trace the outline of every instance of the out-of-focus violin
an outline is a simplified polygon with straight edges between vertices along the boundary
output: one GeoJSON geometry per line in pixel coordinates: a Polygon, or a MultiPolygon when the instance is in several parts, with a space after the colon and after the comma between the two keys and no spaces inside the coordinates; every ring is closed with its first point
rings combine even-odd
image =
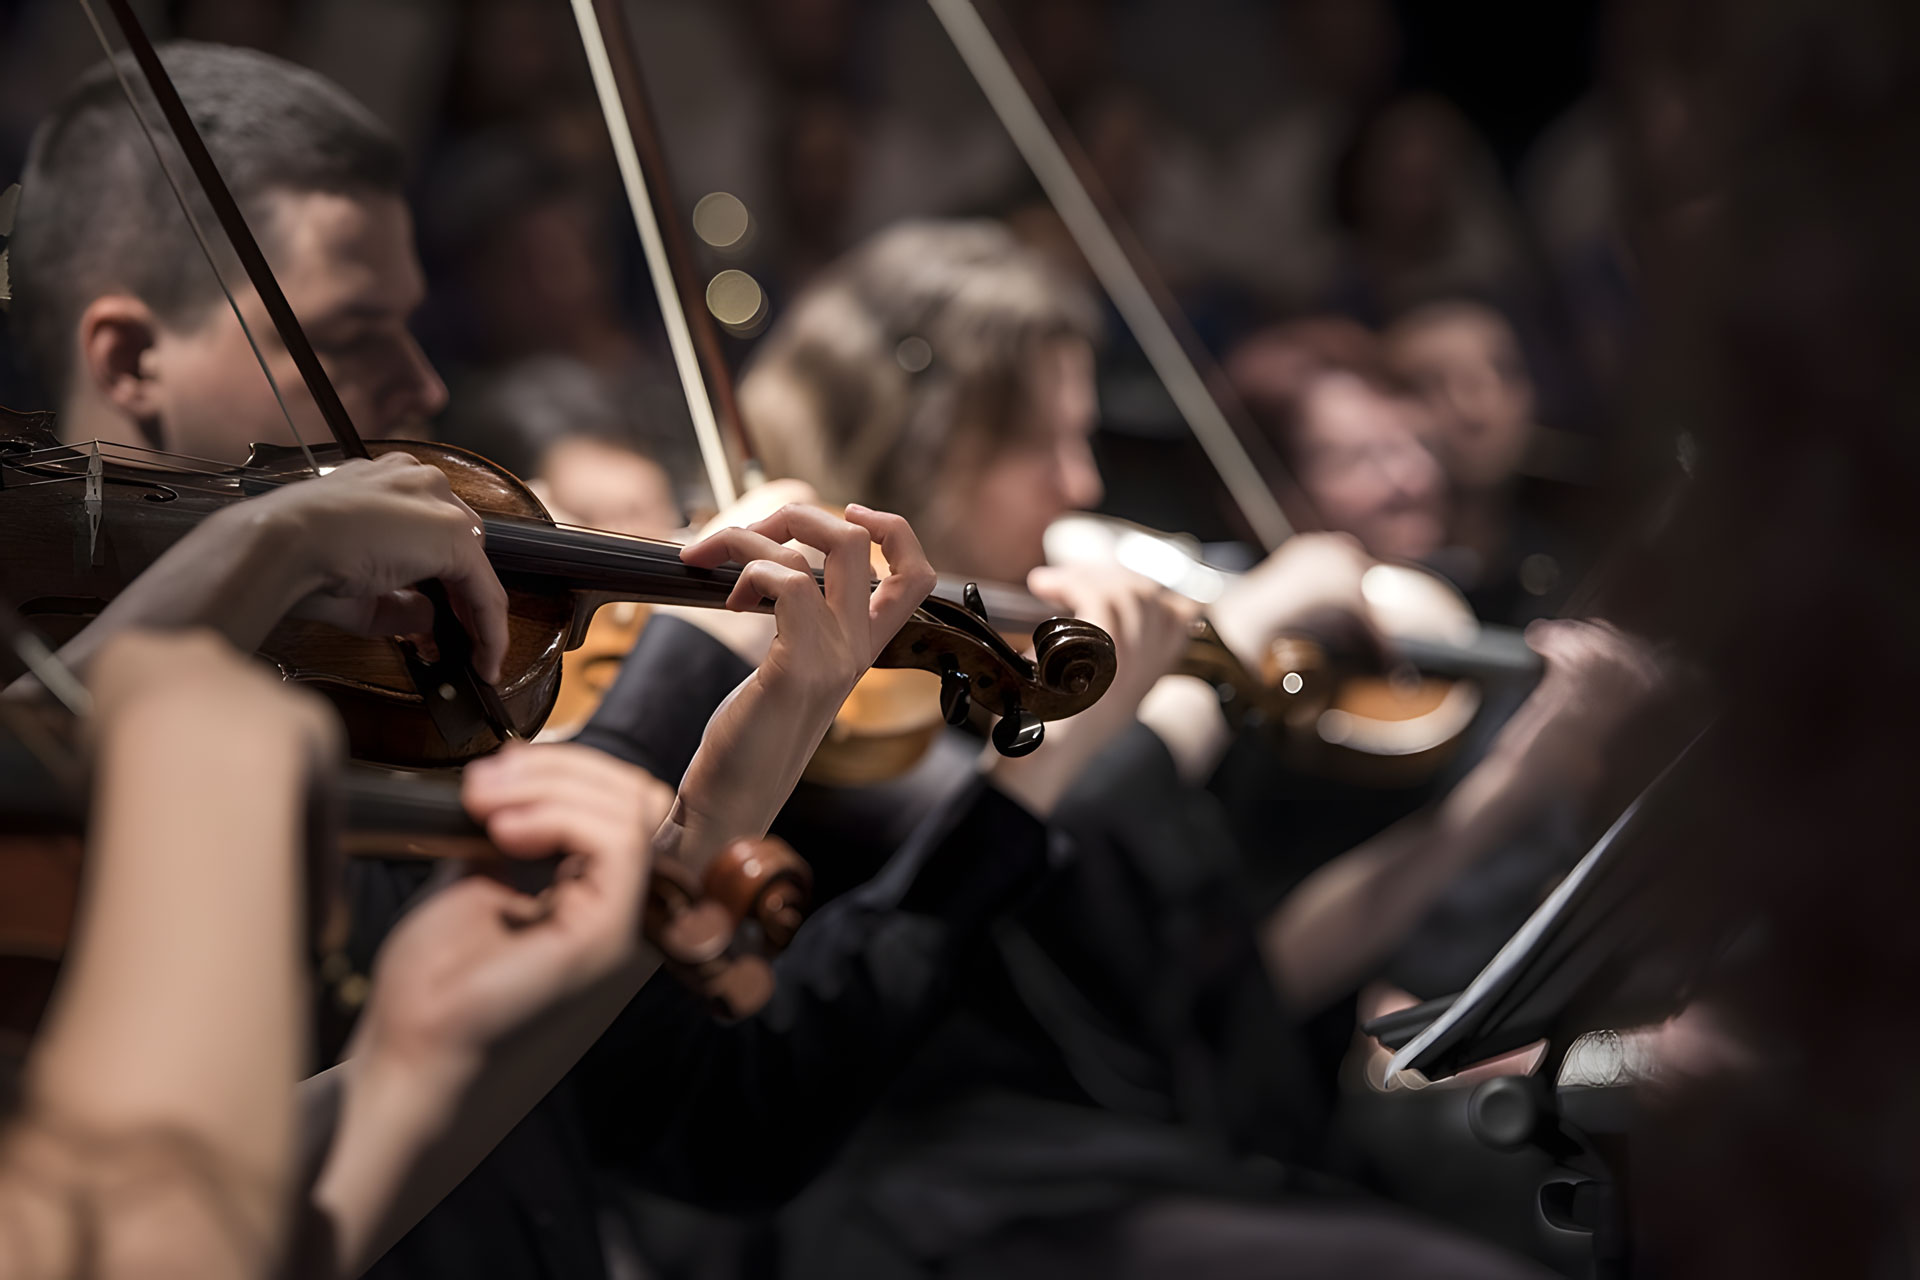
{"type": "MultiPolygon", "coordinates": [[[[1212,687],[1230,724],[1261,730],[1279,747],[1287,766],[1312,775],[1375,786],[1406,786],[1422,781],[1449,759],[1483,705],[1483,689],[1492,682],[1537,680],[1542,664],[1517,631],[1478,623],[1467,604],[1445,583],[1418,569],[1384,563],[1368,570],[1366,589],[1374,620],[1392,651],[1384,654],[1349,633],[1318,634],[1301,628],[1282,635],[1251,666],[1227,646],[1204,615],[1196,620],[1175,673],[1199,678],[1212,687]]],[[[895,777],[913,767],[943,728],[923,676],[913,671],[872,672],[856,689],[807,771],[808,779],[831,785],[865,785],[895,777]]],[[[1048,614],[1050,606],[1023,590],[1001,584],[941,584],[964,593],[981,613],[1013,632],[1048,614]]]]}
{"type": "MultiPolygon", "coordinates": [[[[50,705],[0,699],[0,887],[0,989],[0,1030],[27,1033],[37,1020],[68,944],[83,866],[87,798],[85,758],[72,744],[72,716],[50,705]]],[[[642,928],[669,970],[728,1017],[745,1017],[763,1006],[773,990],[772,958],[785,948],[804,919],[812,877],[806,863],[777,838],[733,841],[701,874],[668,858],[654,860],[642,928]]],[[[392,859],[460,858],[504,870],[528,865],[505,860],[461,804],[459,779],[450,773],[404,773],[355,765],[315,796],[314,832],[347,856],[392,859]]],[[[329,976],[341,940],[316,912],[315,939],[323,976],[347,977],[344,967],[329,976]]],[[[316,884],[316,906],[325,908],[327,885],[316,884]]],[[[315,849],[316,865],[330,860],[315,849]]]]}

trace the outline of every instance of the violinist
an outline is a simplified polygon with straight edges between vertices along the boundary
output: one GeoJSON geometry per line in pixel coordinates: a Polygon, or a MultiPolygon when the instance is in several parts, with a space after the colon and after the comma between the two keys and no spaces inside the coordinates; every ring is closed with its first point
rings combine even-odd
{"type": "MultiPolygon", "coordinates": [[[[1450,881],[1554,797],[1638,686],[1627,658],[1603,632],[1543,638],[1552,672],[1537,704],[1444,809],[1359,845],[1270,911],[1252,912],[1222,801],[1203,786],[1232,740],[1212,691],[1187,678],[1163,678],[1183,646],[1189,607],[1130,574],[1040,568],[1043,530],[1058,516],[1101,495],[1088,443],[1094,410],[1090,308],[1074,287],[991,223],[920,223],[887,231],[823,273],[773,327],[741,384],[742,404],[771,471],[810,481],[830,502],[878,493],[913,514],[941,563],[1031,586],[1114,633],[1121,673],[1099,706],[1065,725],[1105,740],[1054,813],[1076,856],[1034,904],[1000,928],[991,960],[971,972],[964,1003],[848,1158],[789,1215],[786,1259],[797,1274],[915,1275],[1065,1267],[1081,1274],[1167,1274],[1205,1262],[1208,1275],[1264,1274],[1283,1250],[1298,1274],[1349,1274],[1394,1257],[1419,1258],[1423,1274],[1496,1274],[1504,1265],[1369,1208],[1327,1226],[1248,1165],[1217,1152],[1260,1153],[1297,1168],[1314,1166],[1325,1103],[1304,1036],[1291,1024],[1357,988],[1450,881]]],[[[1309,537],[1287,545],[1213,608],[1221,633],[1253,655],[1283,626],[1328,607],[1354,609],[1367,559],[1346,539],[1309,537]]],[[[857,796],[839,802],[868,822],[872,805],[857,796]]],[[[808,850],[825,863],[835,845],[808,850]]]]}
{"type": "MultiPolygon", "coordinates": [[[[567,861],[537,899],[481,874],[448,880],[412,909],[382,943],[369,1002],[345,1062],[303,1086],[306,1154],[300,1155],[292,1088],[308,1042],[297,948],[306,876],[296,844],[311,783],[331,769],[341,741],[337,721],[310,696],[292,692],[209,636],[116,636],[91,666],[101,787],[74,951],[48,1021],[25,1069],[22,1107],[0,1141],[0,1197],[24,1232],[11,1242],[24,1275],[65,1275],[87,1257],[114,1276],[168,1269],[207,1275],[357,1275],[448,1191],[567,1069],[660,963],[639,933],[650,847],[714,846],[764,829],[838,702],[876,644],[857,623],[849,632],[809,619],[819,597],[807,576],[797,602],[778,580],[783,567],[755,561],[754,582],[786,615],[769,660],[715,718],[675,797],[630,766],[583,746],[519,747],[467,767],[463,799],[502,854],[523,859],[563,854],[567,861]]],[[[904,576],[879,607],[911,606],[912,546],[888,537],[904,576]]]]}
{"type": "Polygon", "coordinates": [[[1500,312],[1479,302],[1459,299],[1429,303],[1397,318],[1382,337],[1392,371],[1427,402],[1426,438],[1445,470],[1451,491],[1448,544],[1438,564],[1465,592],[1479,617],[1517,623],[1552,614],[1564,603],[1578,576],[1568,537],[1544,508],[1544,480],[1577,474],[1578,451],[1568,449],[1573,438],[1543,429],[1535,420],[1536,389],[1513,325],[1500,312]]]}
{"type": "Polygon", "coordinates": [[[355,1275],[371,1246],[442,1196],[475,1158],[474,1144],[508,1128],[655,964],[638,942],[650,832],[667,821],[671,795],[608,785],[624,766],[580,748],[540,752],[541,788],[527,787],[528,758],[469,771],[464,799],[509,857],[567,856],[567,869],[538,900],[482,875],[450,880],[412,912],[384,948],[367,1017],[349,1063],[295,1091],[310,1041],[299,940],[309,919],[305,893],[333,868],[328,847],[301,848],[310,797],[336,770],[342,737],[334,715],[310,695],[290,690],[211,635],[129,633],[107,644],[92,667],[89,735],[97,763],[92,828],[72,947],[53,1003],[25,1065],[20,1105],[0,1142],[0,1197],[7,1202],[9,1275],[355,1275]]]}
{"type": "MultiPolygon", "coordinates": [[[[86,75],[37,136],[9,259],[19,301],[9,318],[41,383],[54,397],[63,438],[125,444],[213,462],[241,462],[253,442],[294,443],[267,384],[138,131],[108,66],[86,75]]],[[[249,99],[248,58],[236,51],[202,48],[176,60],[184,93],[220,107],[228,170],[355,420],[376,437],[414,433],[444,404],[446,391],[405,327],[425,288],[413,255],[398,146],[362,107],[313,74],[283,65],[273,104],[249,99]]],[[[372,464],[350,461],[311,486],[297,485],[208,521],[110,607],[83,642],[63,655],[79,668],[106,636],[131,620],[148,626],[211,625],[248,650],[289,610],[373,635],[425,633],[432,623],[424,599],[406,586],[428,576],[442,579],[473,634],[482,675],[495,675],[506,645],[506,601],[474,534],[475,516],[423,464],[391,456],[372,464]]],[[[324,438],[323,426],[283,348],[269,340],[263,347],[304,436],[324,438]]],[[[244,290],[237,295],[253,333],[272,333],[257,297],[244,290]]]]}
{"type": "MultiPolygon", "coordinates": [[[[980,945],[991,921],[1042,877],[1052,854],[1042,818],[1079,764],[1069,733],[1034,757],[963,770],[959,785],[890,856],[884,875],[820,913],[783,956],[774,1008],[761,1018],[726,1026],[676,984],[647,983],[585,1064],[540,1103],[440,1206],[374,1265],[379,1275],[600,1275],[626,1243],[603,1237],[605,1196],[589,1155],[670,1193],[717,1203],[777,1203],[810,1177],[948,1005],[954,968],[980,945]]],[[[136,159],[139,133],[103,66],[86,75],[36,136],[11,253],[18,282],[14,311],[45,384],[62,389],[63,431],[237,460],[251,440],[284,439],[271,394],[227,362],[248,359],[237,322],[173,267],[193,255],[190,237],[136,159]]],[[[783,603],[739,653],[678,621],[651,627],[582,743],[680,788],[699,782],[702,736],[728,740],[727,760],[755,760],[714,779],[777,807],[813,740],[813,716],[834,706],[883,621],[931,580],[909,533],[894,516],[791,511],[721,534],[690,556],[755,562],[754,581],[783,603]],[[827,552],[831,579],[857,568],[863,585],[875,537],[894,570],[854,643],[851,593],[829,611],[786,540],[796,537],[827,552]],[[802,683],[770,702],[757,673],[773,671],[802,683]],[[784,607],[809,609],[790,627],[784,607]]],[[[162,56],[286,281],[295,309],[311,318],[342,394],[370,434],[412,430],[444,394],[404,329],[419,283],[388,139],[337,86],[259,53],[178,43],[162,56]]],[[[447,580],[487,676],[497,583],[476,559],[467,514],[414,463],[352,464],[235,506],[223,529],[203,524],[68,650],[97,653],[101,633],[146,622],[213,625],[247,645],[288,606],[383,633],[426,621],[404,584],[429,571],[447,580]]],[[[415,866],[355,861],[348,874],[357,931],[349,953],[364,970],[426,878],[415,866]]],[[[540,780],[546,747],[478,768],[525,787],[540,780]]],[[[388,1240],[376,1232],[342,1266],[364,1266],[388,1240]]],[[[281,379],[299,421],[313,417],[298,383],[281,379]]],[[[285,363],[271,332],[257,328],[271,366],[285,363]]],[[[242,313],[255,315],[251,290],[237,290],[242,313]]]]}

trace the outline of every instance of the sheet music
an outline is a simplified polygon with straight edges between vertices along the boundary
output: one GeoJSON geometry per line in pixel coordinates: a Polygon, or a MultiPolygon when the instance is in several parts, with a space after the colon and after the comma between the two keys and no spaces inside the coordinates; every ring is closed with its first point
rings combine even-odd
{"type": "Polygon", "coordinates": [[[1707,731],[1702,730],[1629,804],[1578,863],[1449,1008],[1400,1049],[1389,1062],[1385,1076],[1388,1085],[1417,1083],[1399,1080],[1400,1072],[1414,1070],[1422,1055],[1458,1025],[1510,988],[1521,968],[1548,936],[1577,894],[1593,878],[1602,862],[1648,799],[1690,753],[1707,731]]]}

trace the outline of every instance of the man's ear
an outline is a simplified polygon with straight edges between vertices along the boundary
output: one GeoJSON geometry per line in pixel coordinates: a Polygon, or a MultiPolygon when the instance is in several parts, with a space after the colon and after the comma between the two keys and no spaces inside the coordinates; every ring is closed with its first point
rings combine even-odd
{"type": "Polygon", "coordinates": [[[159,322],[145,301],[128,294],[109,294],[95,298],[82,313],[78,327],[80,366],[76,373],[77,380],[90,387],[151,437],[162,410],[159,388],[151,357],[159,330],[159,322]]]}

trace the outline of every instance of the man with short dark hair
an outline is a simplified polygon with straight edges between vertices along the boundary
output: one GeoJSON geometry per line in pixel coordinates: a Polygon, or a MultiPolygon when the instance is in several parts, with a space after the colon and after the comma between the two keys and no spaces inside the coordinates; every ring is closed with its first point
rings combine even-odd
{"type": "MultiPolygon", "coordinates": [[[[80,79],[37,131],[28,157],[10,250],[15,302],[11,320],[70,440],[97,439],[229,462],[244,459],[249,443],[293,443],[281,413],[110,65],[101,63],[80,79]]],[[[396,140],[364,107],[318,74],[254,51],[183,42],[168,45],[161,56],[352,418],[366,438],[393,437],[440,412],[446,389],[406,328],[426,289],[402,192],[406,161],[396,140]]],[[[304,438],[329,438],[309,395],[170,136],[157,131],[229,285],[304,438]]],[[[121,63],[153,122],[160,118],[136,71],[121,63]]]]}

